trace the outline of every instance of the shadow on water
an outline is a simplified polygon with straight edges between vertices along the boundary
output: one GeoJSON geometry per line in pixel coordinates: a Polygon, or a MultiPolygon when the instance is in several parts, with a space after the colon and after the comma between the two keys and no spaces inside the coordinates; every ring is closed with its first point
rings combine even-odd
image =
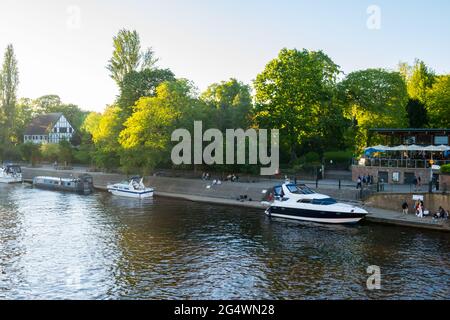
{"type": "Polygon", "coordinates": [[[267,218],[261,210],[218,206],[164,198],[141,200],[116,197],[106,193],[98,193],[88,196],[39,190],[26,186],[0,186],[0,266],[5,273],[0,275],[0,297],[15,298],[38,298],[106,299],[114,298],[147,299],[313,299],[428,298],[448,298],[450,238],[447,234],[368,224],[350,226],[334,225],[322,225],[267,218]],[[382,289],[378,291],[366,290],[367,268],[370,264],[380,266],[382,273],[382,289]]]}

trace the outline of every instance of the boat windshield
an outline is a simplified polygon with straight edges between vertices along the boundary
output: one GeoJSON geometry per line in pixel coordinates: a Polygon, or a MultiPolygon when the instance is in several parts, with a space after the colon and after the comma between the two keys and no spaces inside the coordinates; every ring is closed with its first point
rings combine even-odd
{"type": "Polygon", "coordinates": [[[312,204],[319,205],[330,205],[335,204],[338,202],[335,199],[331,198],[326,198],[322,199],[314,199],[312,200],[312,204]]]}
{"type": "Polygon", "coordinates": [[[286,186],[291,193],[298,194],[315,194],[315,192],[306,186],[304,185],[300,185],[290,184],[286,186]]]}

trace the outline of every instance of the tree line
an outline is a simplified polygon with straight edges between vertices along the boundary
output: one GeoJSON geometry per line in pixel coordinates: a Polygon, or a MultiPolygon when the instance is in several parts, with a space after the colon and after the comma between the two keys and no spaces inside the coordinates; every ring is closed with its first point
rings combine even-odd
{"type": "MultiPolygon", "coordinates": [[[[256,77],[251,86],[234,79],[212,84],[203,92],[199,92],[191,80],[177,78],[172,71],[158,66],[158,59],[151,47],[143,50],[138,32],[122,29],[113,39],[113,54],[106,67],[119,89],[119,96],[101,113],[81,111],[76,105],[62,103],[58,96],[49,95],[33,100],[16,98],[18,82],[18,69],[12,46],[7,47],[0,79],[1,106],[0,119],[1,126],[0,137],[3,158],[11,158],[51,160],[59,153],[46,146],[38,147],[20,143],[24,128],[34,116],[41,113],[63,112],[78,131],[69,153],[67,145],[58,146],[66,160],[84,163],[103,169],[122,168],[125,172],[140,171],[147,173],[156,168],[171,168],[170,153],[174,144],[169,137],[175,128],[186,128],[192,132],[194,121],[202,121],[204,129],[215,128],[222,130],[240,128],[280,129],[280,159],[283,166],[300,170],[311,164],[316,164],[328,159],[346,164],[352,156],[359,155],[367,144],[378,142],[369,133],[369,128],[394,127],[435,128],[448,126],[450,118],[450,75],[438,75],[419,59],[412,66],[401,62],[397,70],[367,69],[344,74],[339,66],[325,52],[284,48],[256,77]]],[[[217,165],[214,169],[225,171],[257,172],[258,168],[243,165],[229,166],[217,165]]]]}

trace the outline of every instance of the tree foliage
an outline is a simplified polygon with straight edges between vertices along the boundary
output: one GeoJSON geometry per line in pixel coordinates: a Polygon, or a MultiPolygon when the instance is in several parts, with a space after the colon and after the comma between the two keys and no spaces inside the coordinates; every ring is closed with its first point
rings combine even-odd
{"type": "Polygon", "coordinates": [[[440,76],[436,81],[432,88],[428,91],[427,96],[427,109],[430,122],[431,126],[435,128],[448,128],[450,121],[450,74],[445,76],[440,76]]]}
{"type": "Polygon", "coordinates": [[[347,115],[352,118],[355,132],[355,139],[354,144],[357,150],[361,150],[368,142],[368,129],[386,127],[398,128],[405,127],[407,123],[406,105],[408,101],[408,95],[406,85],[400,73],[387,71],[382,69],[369,69],[350,73],[339,85],[340,97],[342,99],[347,115]]]}
{"type": "Polygon", "coordinates": [[[127,74],[134,71],[149,69],[153,68],[157,61],[151,48],[149,48],[145,51],[141,51],[141,44],[139,35],[136,30],[131,31],[125,29],[121,29],[116,36],[113,37],[113,52],[112,57],[109,61],[107,68],[111,74],[111,78],[114,79],[119,86],[122,82],[127,74]]]}
{"type": "Polygon", "coordinates": [[[19,76],[17,60],[16,60],[13,46],[9,44],[6,49],[4,56],[4,60],[0,74],[0,125],[2,130],[0,130],[0,141],[4,143],[11,142],[17,142],[17,137],[14,136],[14,121],[16,117],[16,108],[17,92],[19,81],[19,76]]]}
{"type": "Polygon", "coordinates": [[[131,71],[130,73],[126,74],[120,86],[120,94],[117,101],[118,106],[122,108],[123,112],[123,118],[126,120],[132,113],[134,104],[142,97],[152,97],[156,95],[156,88],[162,83],[168,81],[175,81],[175,75],[168,69],[147,69],[140,71],[131,71]]]}
{"type": "Polygon", "coordinates": [[[289,151],[291,160],[295,159],[296,155],[295,151],[297,147],[316,134],[322,119],[321,114],[328,111],[332,101],[337,77],[340,71],[338,66],[324,52],[305,51],[282,49],[277,58],[268,63],[263,72],[258,75],[254,83],[256,94],[255,118],[257,125],[261,128],[279,128],[285,146],[289,151]]]}
{"type": "Polygon", "coordinates": [[[214,123],[214,127],[224,132],[226,129],[241,128],[248,128],[251,124],[251,118],[253,106],[252,102],[251,89],[250,87],[233,78],[228,81],[224,81],[210,85],[200,98],[207,104],[210,109],[211,116],[210,120],[214,123]]]}

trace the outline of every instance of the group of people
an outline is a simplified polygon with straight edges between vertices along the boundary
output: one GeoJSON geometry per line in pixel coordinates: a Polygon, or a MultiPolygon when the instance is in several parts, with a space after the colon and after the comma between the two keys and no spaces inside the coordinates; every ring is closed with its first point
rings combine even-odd
{"type": "MultiPolygon", "coordinates": [[[[425,210],[424,203],[422,200],[418,200],[415,202],[414,209],[415,215],[420,218],[422,218],[429,215],[429,211],[425,210]]],[[[448,219],[449,215],[448,211],[447,211],[441,206],[440,206],[438,211],[433,215],[433,219],[448,219]]],[[[408,204],[405,200],[402,206],[403,214],[408,214],[409,212],[409,208],[408,204]]]]}
{"type": "Polygon", "coordinates": [[[359,189],[361,189],[363,185],[370,185],[374,183],[374,177],[371,175],[365,175],[361,176],[358,176],[357,180],[357,184],[356,188],[359,189]]]}

